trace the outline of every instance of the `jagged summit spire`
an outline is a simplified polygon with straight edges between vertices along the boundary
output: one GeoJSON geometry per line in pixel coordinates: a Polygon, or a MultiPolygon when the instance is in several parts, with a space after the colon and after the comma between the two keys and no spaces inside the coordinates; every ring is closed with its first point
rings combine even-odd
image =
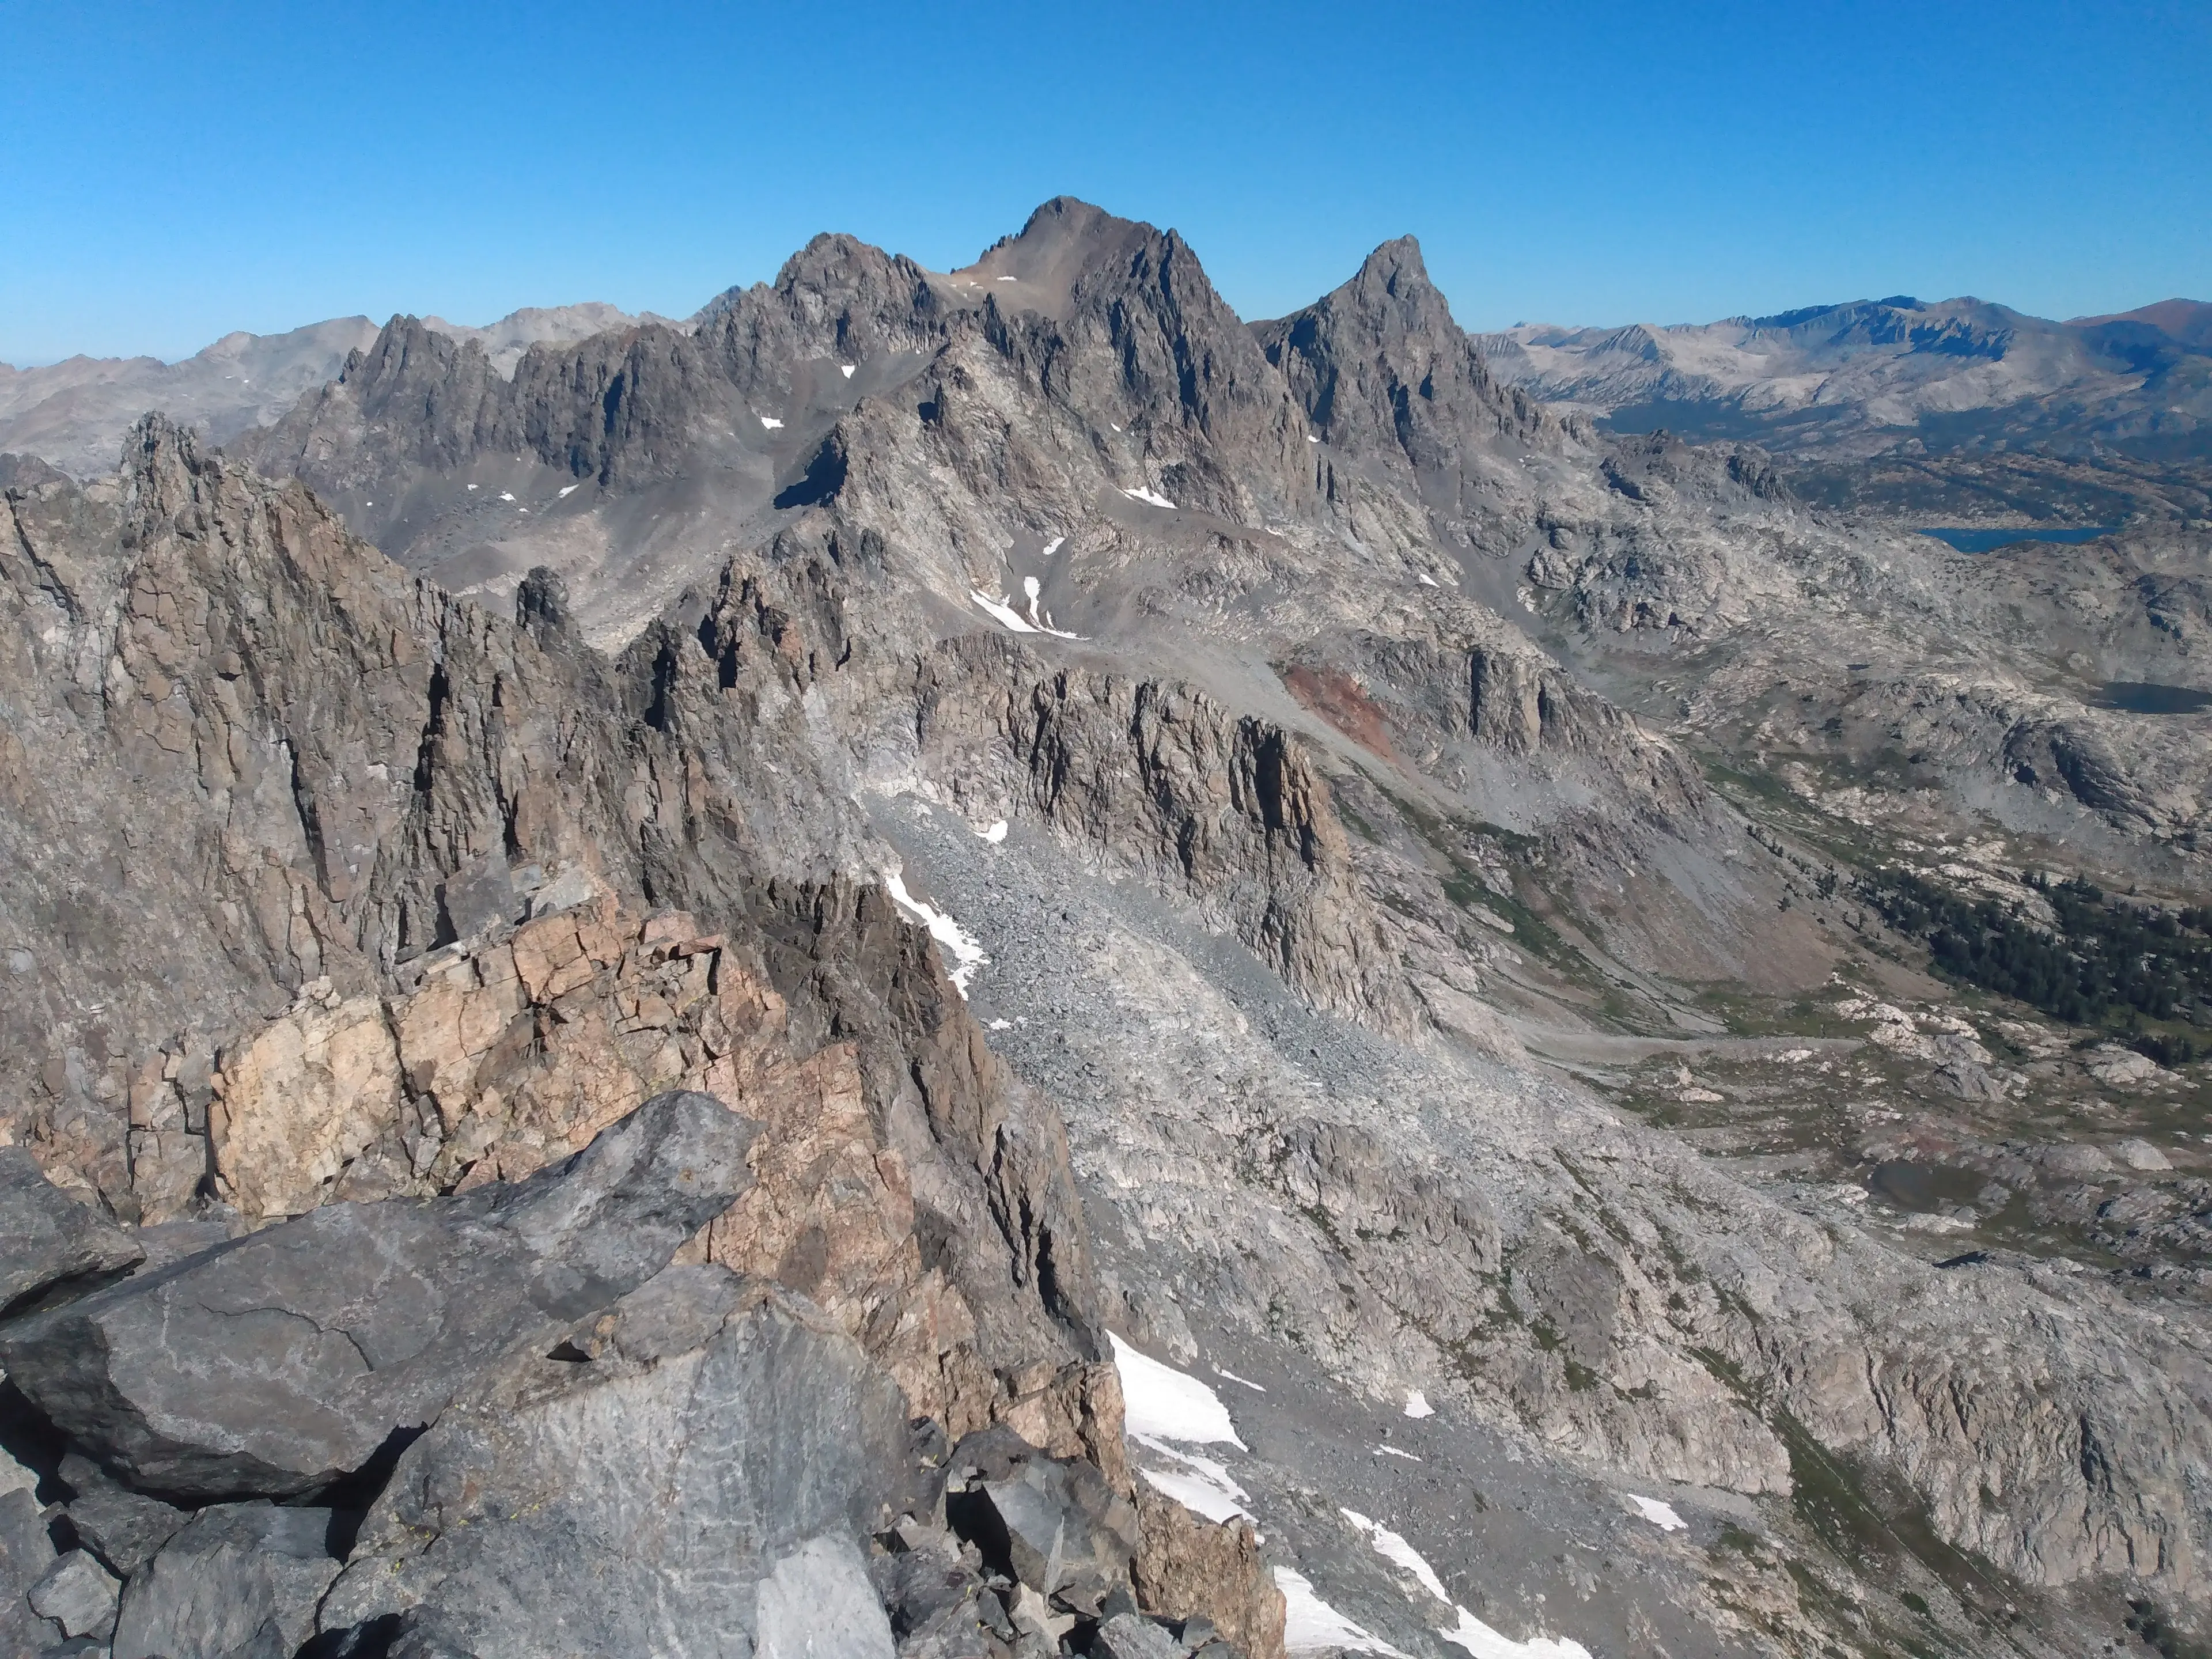
{"type": "Polygon", "coordinates": [[[1410,233],[1377,245],[1363,263],[1355,282],[1374,276],[1389,279],[1408,275],[1425,283],[1429,282],[1422,249],[1417,237],[1410,233]]]}
{"type": "Polygon", "coordinates": [[[1374,313],[1386,308],[1398,313],[1398,325],[1426,332],[1437,327],[1456,334],[1448,301],[1429,276],[1419,240],[1410,234],[1382,243],[1370,253],[1353,276],[1318,303],[1323,306],[1374,313]]]}
{"type": "Polygon", "coordinates": [[[1015,236],[1002,239],[1000,246],[1040,234],[1078,234],[1100,228],[1121,228],[1141,222],[1118,216],[1093,204],[1071,195],[1058,195],[1037,206],[1015,236]]]}
{"type": "Polygon", "coordinates": [[[1312,305],[1280,319],[1252,326],[1268,359],[1284,374],[1317,432],[1340,450],[1411,469],[1434,500],[1459,501],[1474,489],[1479,453],[1500,441],[1515,448],[1557,438],[1557,426],[1529,401],[1498,386],[1428,274],[1419,240],[1408,234],[1373,249],[1354,276],[1312,305]]]}

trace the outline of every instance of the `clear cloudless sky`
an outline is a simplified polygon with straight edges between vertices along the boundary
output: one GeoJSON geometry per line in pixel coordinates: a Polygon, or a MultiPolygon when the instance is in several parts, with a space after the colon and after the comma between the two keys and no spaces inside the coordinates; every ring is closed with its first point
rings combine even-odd
{"type": "Polygon", "coordinates": [[[343,3],[342,0],[0,0],[0,360],[25,366],[76,353],[186,355],[234,328],[272,332],[334,315],[413,312],[481,324],[521,306],[595,299],[683,316],[730,284],[765,280],[814,232],[844,229],[941,270],[963,264],[1062,191],[1181,231],[1241,315],[1279,315],[1343,281],[1376,242],[1412,230],[1463,325],[1698,321],[1863,296],[1976,295],[2049,317],[2114,311],[2175,295],[2212,300],[2212,0],[1646,3],[1209,3],[1207,0],[784,3],[343,3]]]}

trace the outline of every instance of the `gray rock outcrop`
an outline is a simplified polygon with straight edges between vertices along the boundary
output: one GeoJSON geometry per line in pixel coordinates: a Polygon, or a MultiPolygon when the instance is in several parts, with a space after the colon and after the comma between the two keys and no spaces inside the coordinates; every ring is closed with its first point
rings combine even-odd
{"type": "Polygon", "coordinates": [[[72,1454],[63,1458],[58,1474],[72,1492],[65,1504],[70,1524],[82,1542],[118,1577],[127,1579],[144,1567],[174,1534],[192,1518],[191,1512],[123,1486],[82,1455],[72,1454]]]}
{"type": "Polygon", "coordinates": [[[1136,1509],[1090,1463],[1046,1456],[1002,1425],[963,1440],[949,1458],[947,1510],[956,1529],[981,1549],[985,1560],[1060,1609],[1096,1618],[1115,1588],[1126,1592],[1139,1538],[1136,1509]]]}
{"type": "Polygon", "coordinates": [[[33,1492],[20,1488],[0,1492],[0,1641],[10,1653],[37,1654],[59,1639],[59,1632],[33,1607],[28,1595],[53,1566],[57,1553],[33,1492]]]}
{"type": "Polygon", "coordinates": [[[146,1569],[131,1577],[115,1624],[112,1659],[259,1659],[263,1654],[293,1655],[313,1633],[316,1606],[341,1567],[331,1549],[331,1511],[254,1502],[205,1508],[167,1542],[146,1569]]]}
{"type": "Polygon", "coordinates": [[[1099,1659],[1181,1659],[1188,1650],[1158,1624],[1136,1613],[1121,1612],[1103,1620],[1096,1633],[1091,1651],[1099,1659]]]}
{"type": "Polygon", "coordinates": [[[641,1284],[750,1183],[744,1159],[754,1127],[708,1096],[659,1096],[565,1164],[518,1184],[430,1202],[331,1206],[0,1331],[0,1352],[16,1386],[77,1442],[142,1486],[185,1498],[301,1493],[362,1467],[394,1433],[432,1423],[453,1396],[519,1345],[550,1344],[561,1330],[641,1284]]]}
{"type": "Polygon", "coordinates": [[[884,1659],[891,1637],[859,1553],[868,1535],[930,1499],[899,1390],[849,1340],[805,1306],[715,1267],[676,1267],[616,1305],[591,1360],[521,1359],[453,1407],[402,1456],[320,1618],[334,1632],[396,1614],[484,1659],[567,1651],[722,1655],[736,1629],[754,1645],[798,1658],[810,1644],[845,1659],[884,1659]]]}
{"type": "Polygon", "coordinates": [[[88,1552],[74,1549],[61,1556],[28,1591],[27,1599],[33,1611],[58,1626],[67,1637],[106,1638],[115,1622],[119,1587],[117,1578],[88,1552]]]}
{"type": "Polygon", "coordinates": [[[143,1259],[144,1250],[123,1231],[52,1186],[26,1148],[0,1146],[0,1312],[33,1299],[58,1282],[108,1275],[128,1268],[143,1259]]]}

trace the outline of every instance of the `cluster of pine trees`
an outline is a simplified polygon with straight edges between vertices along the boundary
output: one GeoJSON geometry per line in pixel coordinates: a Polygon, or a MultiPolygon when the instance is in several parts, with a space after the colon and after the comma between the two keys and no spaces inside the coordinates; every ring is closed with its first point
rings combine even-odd
{"type": "Polygon", "coordinates": [[[1859,896],[1895,930],[1926,942],[1936,969],[1960,980],[2021,1000],[2071,1024],[2113,1028],[2163,1064],[2180,1064],[2212,1048],[2181,1033],[2145,1031],[2143,1021],[2172,1022],[2212,1016],[2212,907],[2166,910],[2126,902],[2077,878],[2054,884],[2041,874],[2023,874],[2021,881],[2047,899],[2057,923],[2050,932],[2027,918],[2023,902],[2002,904],[1993,897],[1966,898],[1908,871],[1884,870],[1861,876],[1854,884],[1859,896]]]}

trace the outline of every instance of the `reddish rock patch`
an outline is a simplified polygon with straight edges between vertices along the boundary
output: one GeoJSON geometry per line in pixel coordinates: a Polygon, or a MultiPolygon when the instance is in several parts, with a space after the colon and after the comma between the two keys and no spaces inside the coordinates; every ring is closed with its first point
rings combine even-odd
{"type": "Polygon", "coordinates": [[[1299,665],[1281,672],[1282,682],[1303,707],[1321,717],[1334,728],[1382,758],[1396,763],[1398,757],[1391,743],[1383,713],[1352,677],[1335,671],[1316,671],[1299,665]]]}

